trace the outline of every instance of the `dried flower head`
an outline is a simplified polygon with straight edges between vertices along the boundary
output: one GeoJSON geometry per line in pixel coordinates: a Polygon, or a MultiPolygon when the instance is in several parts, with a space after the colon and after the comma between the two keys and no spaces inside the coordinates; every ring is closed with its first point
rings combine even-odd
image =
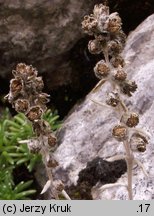
{"type": "Polygon", "coordinates": [[[21,79],[19,78],[15,78],[17,79],[12,79],[10,83],[10,91],[14,97],[18,95],[19,95],[19,92],[20,94],[23,88],[23,83],[21,79]]]}
{"type": "Polygon", "coordinates": [[[112,133],[112,135],[117,139],[121,141],[125,139],[126,139],[127,135],[127,128],[123,125],[117,125],[113,128],[112,133]]]}
{"type": "Polygon", "coordinates": [[[31,121],[37,120],[40,119],[43,113],[43,110],[39,107],[41,106],[34,106],[32,107],[31,107],[27,113],[27,118],[31,121]]]}
{"type": "Polygon", "coordinates": [[[38,136],[42,135],[45,136],[43,135],[47,135],[51,132],[51,128],[49,124],[49,123],[42,119],[38,119],[32,122],[33,129],[36,135],[38,136]]]}
{"type": "Polygon", "coordinates": [[[138,114],[134,113],[131,113],[126,122],[126,125],[129,127],[135,127],[139,122],[139,118],[138,114]]]}
{"type": "Polygon", "coordinates": [[[131,136],[130,143],[132,151],[134,151],[145,152],[146,150],[146,146],[148,143],[148,141],[146,137],[145,136],[145,135],[139,133],[135,133],[131,136]]]}
{"type": "Polygon", "coordinates": [[[83,21],[82,24],[82,28],[84,31],[86,33],[90,35],[93,35],[96,31],[97,33],[97,21],[93,15],[89,15],[91,16],[85,16],[83,21]]]}
{"type": "Polygon", "coordinates": [[[105,17],[109,15],[109,7],[106,6],[102,4],[97,4],[94,6],[93,13],[97,20],[98,19],[101,17],[99,16],[105,16],[105,17]]]}
{"type": "Polygon", "coordinates": [[[119,66],[124,67],[125,63],[124,59],[119,55],[117,56],[113,56],[110,61],[113,66],[113,67],[118,68],[119,66]]]}
{"type": "Polygon", "coordinates": [[[109,41],[107,45],[108,47],[108,51],[110,56],[118,55],[118,54],[122,52],[123,48],[122,43],[121,45],[120,41],[116,40],[113,40],[109,41]]]}
{"type": "Polygon", "coordinates": [[[59,164],[54,158],[53,159],[51,155],[47,161],[47,166],[51,168],[54,168],[58,166],[59,164]]]}
{"type": "Polygon", "coordinates": [[[124,113],[121,119],[121,122],[125,124],[129,127],[135,127],[139,122],[139,115],[137,113],[131,112],[127,112],[125,113],[124,113]]]}
{"type": "Polygon", "coordinates": [[[94,15],[96,18],[98,22],[98,31],[102,33],[103,33],[107,32],[108,24],[109,13],[109,9],[108,7],[103,5],[104,4],[98,4],[100,5],[96,5],[94,8],[94,12],[93,10],[94,15]]]}
{"type": "Polygon", "coordinates": [[[48,145],[51,147],[55,147],[55,146],[57,143],[57,138],[52,134],[54,133],[50,133],[49,135],[48,133],[48,145]]]}
{"type": "Polygon", "coordinates": [[[115,13],[110,14],[108,22],[108,26],[107,30],[112,33],[114,33],[120,30],[122,25],[121,18],[120,18],[118,13],[117,12],[113,12],[115,13]]]}
{"type": "Polygon", "coordinates": [[[122,81],[126,80],[127,76],[127,74],[120,66],[119,68],[114,75],[115,80],[119,81],[123,82],[122,81]]]}
{"type": "Polygon", "coordinates": [[[33,76],[37,76],[37,72],[38,73],[36,69],[31,66],[33,65],[27,65],[23,63],[19,63],[16,67],[16,74],[19,76],[24,77],[28,76],[26,77],[33,76]]]}
{"type": "Polygon", "coordinates": [[[102,60],[98,62],[94,68],[95,75],[100,79],[101,79],[108,76],[109,74],[110,69],[109,68],[107,64],[107,62],[106,64],[104,60],[102,60]]]}
{"type": "Polygon", "coordinates": [[[116,107],[119,103],[119,97],[118,93],[114,92],[111,92],[108,96],[106,102],[107,104],[113,107],[116,107]]]}
{"type": "Polygon", "coordinates": [[[16,71],[18,74],[22,74],[26,73],[27,69],[26,71],[26,64],[22,63],[19,63],[16,67],[16,71]]]}
{"type": "Polygon", "coordinates": [[[42,91],[43,87],[44,89],[44,84],[42,78],[43,77],[36,77],[35,80],[35,84],[34,82],[35,86],[35,87],[38,92],[42,91]]]}
{"type": "Polygon", "coordinates": [[[27,99],[17,99],[15,102],[15,109],[17,112],[21,112],[25,113],[29,108],[29,103],[27,99]]]}
{"type": "Polygon", "coordinates": [[[50,101],[49,96],[51,96],[45,93],[41,93],[39,94],[38,95],[34,102],[35,102],[35,105],[39,105],[43,110],[44,111],[46,111],[47,107],[46,108],[46,103],[48,103],[50,101]]]}
{"type": "Polygon", "coordinates": [[[121,89],[123,93],[129,96],[132,96],[132,92],[133,93],[136,91],[137,87],[137,85],[135,81],[126,80],[126,81],[121,84],[121,89]]]}
{"type": "Polygon", "coordinates": [[[96,39],[94,40],[90,40],[88,44],[88,48],[89,52],[93,54],[97,54],[101,53],[102,49],[101,47],[101,43],[97,40],[96,39]]]}

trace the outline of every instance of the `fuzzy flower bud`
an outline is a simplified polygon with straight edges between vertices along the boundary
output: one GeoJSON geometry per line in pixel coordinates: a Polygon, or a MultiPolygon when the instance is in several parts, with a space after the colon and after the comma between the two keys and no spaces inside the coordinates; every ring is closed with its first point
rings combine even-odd
{"type": "Polygon", "coordinates": [[[125,140],[127,135],[127,128],[125,126],[121,125],[116,125],[113,129],[112,134],[114,137],[120,141],[125,140]]]}
{"type": "Polygon", "coordinates": [[[105,62],[106,61],[102,60],[98,62],[94,68],[94,70],[96,77],[98,77],[100,79],[107,77],[109,74],[110,70],[108,66],[105,62]]]}
{"type": "Polygon", "coordinates": [[[134,113],[131,113],[126,122],[126,125],[129,127],[136,127],[134,126],[138,125],[139,121],[139,117],[138,114],[134,113]]]}
{"type": "Polygon", "coordinates": [[[137,83],[136,85],[135,81],[126,80],[126,81],[121,84],[121,89],[123,93],[129,96],[132,96],[132,92],[133,94],[135,92],[137,88],[137,83]]]}
{"type": "Polygon", "coordinates": [[[55,147],[55,146],[57,143],[57,139],[53,134],[49,134],[48,137],[48,145],[51,147],[55,147]]]}
{"type": "Polygon", "coordinates": [[[39,107],[41,106],[34,106],[30,108],[27,114],[27,118],[31,121],[33,121],[41,118],[43,112],[41,108],[39,107]]]}
{"type": "Polygon", "coordinates": [[[108,23],[109,13],[109,7],[106,6],[102,4],[97,4],[99,5],[95,5],[93,12],[95,17],[96,17],[96,18],[98,22],[98,29],[100,33],[104,33],[107,32],[108,23]]]}
{"type": "Polygon", "coordinates": [[[113,66],[113,67],[118,68],[119,66],[124,67],[125,63],[124,59],[119,55],[117,56],[113,56],[110,61],[113,66]]]}
{"type": "Polygon", "coordinates": [[[19,99],[15,101],[15,109],[17,112],[21,112],[25,113],[28,109],[29,108],[29,104],[28,100],[24,99],[19,99]]]}
{"type": "Polygon", "coordinates": [[[51,168],[54,168],[58,166],[59,165],[57,161],[53,158],[52,157],[51,155],[47,161],[47,166],[51,168]]]}
{"type": "Polygon", "coordinates": [[[98,19],[101,15],[106,16],[110,15],[109,14],[109,7],[106,6],[102,4],[96,4],[94,7],[93,13],[96,18],[98,19]]]}
{"type": "Polygon", "coordinates": [[[132,151],[134,151],[145,152],[146,150],[146,146],[148,143],[148,141],[145,136],[139,133],[134,133],[131,138],[130,140],[130,144],[132,151]]]}
{"type": "Polygon", "coordinates": [[[102,49],[101,47],[101,43],[97,40],[96,39],[94,40],[90,40],[88,44],[88,48],[89,52],[93,54],[97,54],[101,53],[102,49]]]}
{"type": "Polygon", "coordinates": [[[113,56],[118,54],[122,52],[123,48],[121,43],[117,40],[112,40],[108,42],[108,51],[110,56],[113,56]]]}
{"type": "Polygon", "coordinates": [[[139,122],[139,115],[136,113],[132,113],[134,112],[130,113],[126,113],[122,116],[121,121],[122,122],[128,126],[129,127],[135,127],[139,122]]]}
{"type": "Polygon", "coordinates": [[[37,97],[34,102],[35,102],[36,105],[40,105],[40,107],[44,110],[42,111],[46,111],[47,107],[46,108],[46,103],[48,103],[50,101],[49,96],[51,96],[45,93],[40,93],[37,97]]]}
{"type": "Polygon", "coordinates": [[[113,107],[116,107],[119,103],[119,97],[118,93],[112,92],[108,95],[108,97],[106,101],[107,104],[113,107]]]}
{"type": "Polygon", "coordinates": [[[42,78],[43,77],[36,77],[35,80],[35,87],[37,91],[42,91],[43,87],[44,89],[44,84],[42,78]]]}
{"type": "Polygon", "coordinates": [[[127,73],[120,67],[119,68],[114,75],[115,80],[120,81],[124,81],[127,77],[127,73]]]}
{"type": "Polygon", "coordinates": [[[111,14],[110,14],[108,22],[108,25],[107,30],[112,33],[114,33],[120,30],[122,25],[121,18],[120,18],[118,13],[116,12],[111,14]]]}
{"type": "Polygon", "coordinates": [[[37,76],[37,72],[38,73],[36,69],[31,66],[33,65],[27,65],[23,63],[19,63],[16,67],[16,73],[17,75],[22,77],[23,75],[30,76],[37,76]]]}
{"type": "Polygon", "coordinates": [[[17,96],[21,91],[23,87],[23,83],[21,79],[19,78],[15,79],[12,79],[10,83],[10,90],[13,96],[17,96]]]}
{"type": "Polygon", "coordinates": [[[85,16],[83,21],[82,24],[82,28],[84,31],[86,33],[90,35],[93,35],[96,31],[97,33],[97,21],[93,15],[93,14],[89,16],[87,15],[85,16]]]}

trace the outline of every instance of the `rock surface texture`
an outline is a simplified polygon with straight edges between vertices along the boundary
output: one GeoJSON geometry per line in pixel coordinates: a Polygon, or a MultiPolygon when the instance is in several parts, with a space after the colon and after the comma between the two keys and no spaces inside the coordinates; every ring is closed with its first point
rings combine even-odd
{"type": "MultiPolygon", "coordinates": [[[[101,102],[105,100],[107,91],[110,91],[110,84],[104,84],[98,92],[88,94],[84,101],[78,105],[75,106],[73,110],[64,122],[63,126],[58,133],[59,141],[60,145],[55,154],[60,164],[60,168],[55,173],[64,181],[66,185],[77,184],[79,177],[79,172],[86,167],[87,163],[98,157],[103,158],[103,160],[107,160],[107,158],[124,153],[124,151],[122,143],[116,141],[112,138],[111,133],[113,126],[118,123],[120,117],[116,111],[109,107],[105,106],[103,107],[91,101],[91,99],[101,102]]],[[[149,134],[150,138],[149,144],[147,146],[147,150],[143,153],[134,153],[135,157],[141,161],[144,165],[149,177],[146,177],[138,166],[134,166],[133,173],[133,194],[135,200],[145,200],[154,199],[154,117],[154,85],[153,87],[154,79],[154,45],[153,41],[154,35],[154,15],[151,15],[129,35],[123,54],[127,62],[126,69],[129,78],[136,81],[138,88],[131,98],[123,97],[130,110],[138,112],[140,115],[140,122],[137,128],[140,128],[149,134]]],[[[93,188],[93,191],[92,195],[94,199],[120,200],[124,200],[128,199],[128,194],[126,188],[121,186],[108,189],[101,193],[98,186],[93,188]]],[[[125,172],[118,180],[117,183],[127,184],[127,176],[125,172]]],[[[93,177],[95,180],[95,175],[93,177]]]]}
{"type": "Polygon", "coordinates": [[[70,68],[67,53],[82,36],[81,23],[83,16],[91,11],[95,3],[99,3],[99,0],[89,0],[85,1],[83,0],[79,1],[75,0],[54,0],[50,1],[46,0],[0,0],[0,63],[0,77],[7,78],[11,75],[10,71],[14,68],[17,63],[22,62],[35,66],[41,73],[45,72],[52,73],[52,83],[50,83],[53,88],[69,82],[70,80],[70,68]]]}

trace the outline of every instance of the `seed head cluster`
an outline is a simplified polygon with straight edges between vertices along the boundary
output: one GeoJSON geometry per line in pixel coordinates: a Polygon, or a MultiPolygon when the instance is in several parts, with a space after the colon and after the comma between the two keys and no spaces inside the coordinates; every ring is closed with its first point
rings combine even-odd
{"type": "MultiPolygon", "coordinates": [[[[17,112],[23,112],[27,118],[31,123],[36,137],[35,137],[26,141],[30,152],[35,153],[39,153],[41,154],[48,174],[49,172],[49,177],[54,193],[59,193],[59,191],[56,191],[56,187],[58,188],[62,188],[63,183],[59,180],[53,181],[51,172],[53,168],[57,167],[59,165],[57,161],[54,157],[52,153],[57,147],[57,140],[50,126],[47,121],[43,120],[43,114],[47,109],[46,105],[49,101],[49,95],[43,92],[42,92],[44,85],[42,77],[38,76],[38,71],[30,65],[27,65],[23,63],[19,63],[16,67],[16,69],[12,71],[14,78],[10,82],[10,89],[9,94],[5,97],[17,112]]],[[[55,197],[58,198],[57,194],[55,197]]]]}
{"type": "Polygon", "coordinates": [[[35,140],[34,139],[28,143],[28,146],[31,152],[35,152],[36,153],[40,152],[43,147],[43,145],[46,145],[46,148],[54,147],[56,144],[56,138],[52,132],[51,131],[50,125],[42,119],[42,117],[47,108],[45,104],[49,102],[49,95],[45,93],[42,92],[44,85],[42,78],[43,77],[38,77],[38,71],[30,65],[22,64],[24,63],[20,63],[16,66],[16,70],[13,70],[12,74],[13,72],[14,77],[10,82],[10,91],[8,95],[6,97],[8,100],[13,106],[17,112],[21,112],[25,114],[29,121],[32,123],[33,129],[37,136],[35,140]],[[44,139],[45,139],[47,140],[45,142],[44,139]],[[42,142],[42,138],[43,140],[44,142],[42,142]]]}
{"type": "MultiPolygon", "coordinates": [[[[97,62],[94,68],[94,73],[98,79],[103,80],[110,82],[113,87],[113,91],[109,93],[106,99],[106,104],[112,107],[120,107],[124,108],[123,103],[121,99],[121,94],[129,96],[130,98],[137,88],[137,85],[135,81],[132,81],[127,78],[127,74],[124,68],[125,64],[125,60],[123,58],[121,54],[125,45],[126,37],[122,29],[122,21],[117,12],[109,14],[109,7],[102,4],[94,6],[93,14],[85,16],[82,25],[82,30],[89,35],[94,37],[94,39],[89,41],[88,46],[89,52],[93,54],[98,54],[103,53],[104,59],[97,62]]],[[[129,112],[128,110],[124,109],[121,119],[119,124],[114,127],[112,131],[112,135],[118,140],[120,141],[128,139],[129,129],[137,126],[139,122],[139,117],[137,113],[133,112],[129,112]]]]}
{"type": "Polygon", "coordinates": [[[125,159],[127,164],[128,174],[128,191],[129,199],[133,199],[132,190],[132,173],[133,165],[135,162],[133,152],[137,151],[140,153],[145,151],[148,143],[147,139],[144,133],[136,128],[139,122],[139,116],[137,113],[129,111],[122,98],[124,95],[130,97],[137,90],[137,85],[135,81],[129,80],[126,72],[124,68],[125,62],[121,54],[125,45],[126,36],[122,30],[122,22],[120,17],[117,12],[109,14],[109,7],[102,4],[94,6],[93,14],[85,16],[82,25],[82,30],[89,35],[94,37],[94,39],[89,41],[88,45],[88,49],[90,53],[95,54],[103,54],[104,58],[95,64],[94,71],[96,77],[101,80],[94,89],[95,91],[106,82],[109,82],[112,90],[108,94],[105,103],[120,113],[121,118],[118,124],[112,128],[112,136],[121,143],[122,141],[125,151],[125,159]]]}
{"type": "Polygon", "coordinates": [[[121,51],[122,52],[125,45],[126,36],[122,30],[122,21],[117,12],[109,14],[109,7],[102,5],[104,4],[100,4],[94,6],[93,14],[85,16],[82,25],[84,32],[94,37],[94,39],[89,41],[88,48],[90,53],[97,54],[104,53],[105,59],[98,62],[94,68],[94,72],[97,78],[102,79],[106,79],[111,82],[114,80],[120,89],[122,93],[131,96],[133,92],[135,92],[137,88],[136,82],[127,80],[127,74],[123,68],[125,64],[125,62],[121,55],[121,51]]]}

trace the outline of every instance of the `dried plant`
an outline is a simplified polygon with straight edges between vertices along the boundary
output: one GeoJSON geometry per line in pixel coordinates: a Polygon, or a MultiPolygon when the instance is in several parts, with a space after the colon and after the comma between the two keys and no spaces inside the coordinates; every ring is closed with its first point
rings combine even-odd
{"type": "Polygon", "coordinates": [[[48,180],[43,189],[41,193],[45,192],[50,188],[53,196],[55,199],[59,199],[59,194],[63,194],[66,199],[70,199],[66,192],[65,192],[63,183],[59,180],[53,180],[52,169],[58,166],[58,161],[54,158],[53,153],[57,146],[57,140],[48,122],[43,119],[43,115],[47,108],[45,104],[49,102],[49,95],[42,92],[44,85],[42,77],[37,76],[38,74],[37,70],[31,66],[21,63],[17,65],[16,70],[12,71],[14,78],[10,82],[10,90],[9,94],[5,97],[17,112],[23,112],[27,118],[31,123],[36,137],[29,140],[21,141],[19,143],[27,143],[30,152],[35,153],[40,153],[42,156],[48,178],[48,180]]]}
{"type": "MultiPolygon", "coordinates": [[[[110,82],[112,91],[108,95],[105,104],[99,102],[92,99],[95,103],[102,105],[102,106],[107,105],[114,108],[121,115],[120,123],[116,125],[112,130],[112,136],[120,142],[122,142],[125,150],[125,155],[116,156],[110,160],[125,159],[127,164],[127,168],[128,184],[127,186],[129,199],[133,199],[132,184],[132,168],[135,163],[139,165],[142,169],[147,176],[147,174],[141,162],[134,158],[134,151],[144,152],[148,143],[147,137],[144,132],[136,128],[139,122],[139,115],[134,112],[129,110],[125,104],[122,98],[123,94],[129,97],[136,91],[137,87],[136,82],[128,79],[127,74],[124,68],[125,64],[125,61],[121,55],[121,53],[124,47],[126,39],[126,36],[122,30],[122,21],[117,12],[109,14],[109,7],[102,4],[94,6],[93,14],[85,16],[82,23],[82,27],[85,33],[89,35],[94,37],[94,39],[89,41],[88,48],[90,53],[94,54],[98,54],[103,53],[104,59],[98,62],[94,68],[94,72],[97,78],[101,79],[96,86],[92,91],[92,93],[96,92],[105,82],[110,82]]],[[[106,185],[101,187],[101,190],[118,185],[118,183],[116,184],[106,185]]]]}

